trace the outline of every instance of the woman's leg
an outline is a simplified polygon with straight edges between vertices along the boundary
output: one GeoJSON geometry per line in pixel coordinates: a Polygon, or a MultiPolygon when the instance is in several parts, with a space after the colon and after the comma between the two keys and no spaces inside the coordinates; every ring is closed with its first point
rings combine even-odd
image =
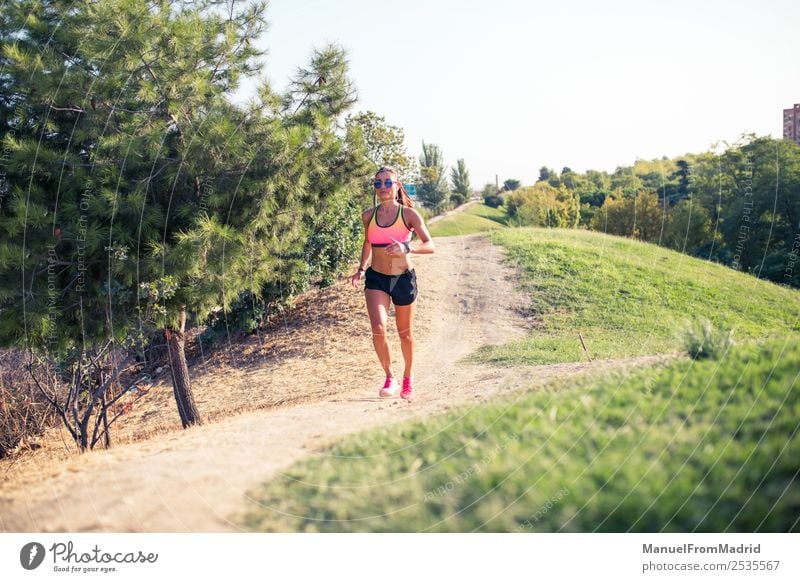
{"type": "Polygon", "coordinates": [[[374,289],[365,289],[367,307],[371,323],[373,344],[379,360],[387,376],[393,376],[391,368],[391,357],[390,350],[386,333],[386,326],[388,318],[388,311],[390,303],[390,295],[382,291],[374,289]]]}
{"type": "Polygon", "coordinates": [[[408,377],[412,377],[413,355],[413,348],[414,344],[412,330],[414,312],[416,301],[408,305],[395,305],[396,319],[396,323],[401,343],[402,351],[405,363],[404,376],[408,377]]]}

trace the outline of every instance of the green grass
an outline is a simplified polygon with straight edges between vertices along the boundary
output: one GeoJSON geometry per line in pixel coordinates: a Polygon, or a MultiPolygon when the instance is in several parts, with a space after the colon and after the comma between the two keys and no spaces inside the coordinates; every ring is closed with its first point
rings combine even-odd
{"type": "Polygon", "coordinates": [[[666,353],[682,349],[685,328],[702,318],[708,318],[716,328],[734,329],[734,340],[762,339],[800,331],[800,293],[796,290],[774,284],[711,262],[690,257],[655,245],[584,230],[521,228],[504,228],[486,233],[489,238],[506,249],[508,261],[521,272],[523,289],[530,298],[532,315],[540,322],[527,338],[498,347],[485,347],[471,357],[473,361],[500,365],[553,363],[586,359],[577,333],[582,334],[592,358],[616,358],[645,354],[666,353]]]}
{"type": "Polygon", "coordinates": [[[508,226],[505,212],[503,208],[492,208],[478,201],[464,210],[441,220],[429,226],[429,231],[433,237],[443,237],[479,233],[508,226]]]}
{"type": "Polygon", "coordinates": [[[799,531],[800,505],[800,441],[797,434],[800,411],[800,345],[793,341],[770,340],[762,345],[735,346],[721,361],[685,359],[627,375],[566,381],[551,387],[417,422],[365,433],[345,440],[317,457],[299,464],[251,495],[261,508],[243,517],[242,527],[256,531],[488,531],[651,531],[799,531]]]}

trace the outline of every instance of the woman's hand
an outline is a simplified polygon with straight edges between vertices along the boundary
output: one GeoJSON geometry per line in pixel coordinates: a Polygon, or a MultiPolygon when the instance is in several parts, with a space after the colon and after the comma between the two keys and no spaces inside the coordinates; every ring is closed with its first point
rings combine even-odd
{"type": "Polygon", "coordinates": [[[357,289],[361,280],[363,271],[359,269],[356,273],[352,275],[350,279],[351,281],[352,286],[357,289]]]}
{"type": "Polygon", "coordinates": [[[392,244],[385,248],[386,252],[391,255],[400,255],[407,254],[411,251],[409,247],[408,250],[405,244],[393,238],[390,239],[394,242],[392,244]]]}

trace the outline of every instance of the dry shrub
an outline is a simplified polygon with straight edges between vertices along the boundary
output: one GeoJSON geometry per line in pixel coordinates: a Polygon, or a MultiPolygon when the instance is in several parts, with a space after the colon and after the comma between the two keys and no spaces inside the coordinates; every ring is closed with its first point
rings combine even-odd
{"type": "Polygon", "coordinates": [[[37,439],[48,427],[53,426],[56,421],[55,413],[32,380],[26,368],[27,357],[24,351],[13,349],[0,350],[0,458],[6,457],[16,450],[39,447],[37,439]]]}

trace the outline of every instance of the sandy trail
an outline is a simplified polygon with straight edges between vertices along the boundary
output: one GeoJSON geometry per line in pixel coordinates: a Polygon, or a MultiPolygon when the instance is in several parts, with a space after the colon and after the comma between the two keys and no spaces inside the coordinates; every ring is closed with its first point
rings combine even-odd
{"type": "MultiPolygon", "coordinates": [[[[503,251],[478,235],[436,239],[437,253],[414,258],[420,290],[415,323],[415,401],[408,403],[399,399],[379,399],[376,395],[383,377],[370,341],[363,335],[349,351],[340,345],[347,338],[331,338],[339,347],[310,357],[301,353],[268,370],[250,368],[233,372],[229,380],[219,374],[197,384],[200,396],[243,382],[250,391],[265,390],[271,382],[295,382],[314,377],[324,383],[319,401],[241,414],[187,430],[168,432],[151,439],[50,462],[25,475],[6,479],[0,491],[0,530],[48,532],[96,531],[203,532],[239,531],[231,519],[249,508],[246,493],[299,460],[320,453],[327,445],[347,434],[444,411],[457,405],[474,404],[495,395],[533,387],[548,380],[593,369],[647,364],[664,359],[658,356],[612,361],[501,368],[458,362],[482,345],[504,343],[524,335],[535,323],[526,315],[527,300],[517,287],[516,273],[502,262],[503,251]],[[364,371],[338,379],[339,390],[333,394],[337,369],[364,371]],[[311,376],[319,369],[333,370],[326,375],[311,376]]],[[[392,342],[395,374],[402,375],[402,360],[397,340],[392,342]]],[[[364,306],[360,325],[369,330],[364,306]]]]}

